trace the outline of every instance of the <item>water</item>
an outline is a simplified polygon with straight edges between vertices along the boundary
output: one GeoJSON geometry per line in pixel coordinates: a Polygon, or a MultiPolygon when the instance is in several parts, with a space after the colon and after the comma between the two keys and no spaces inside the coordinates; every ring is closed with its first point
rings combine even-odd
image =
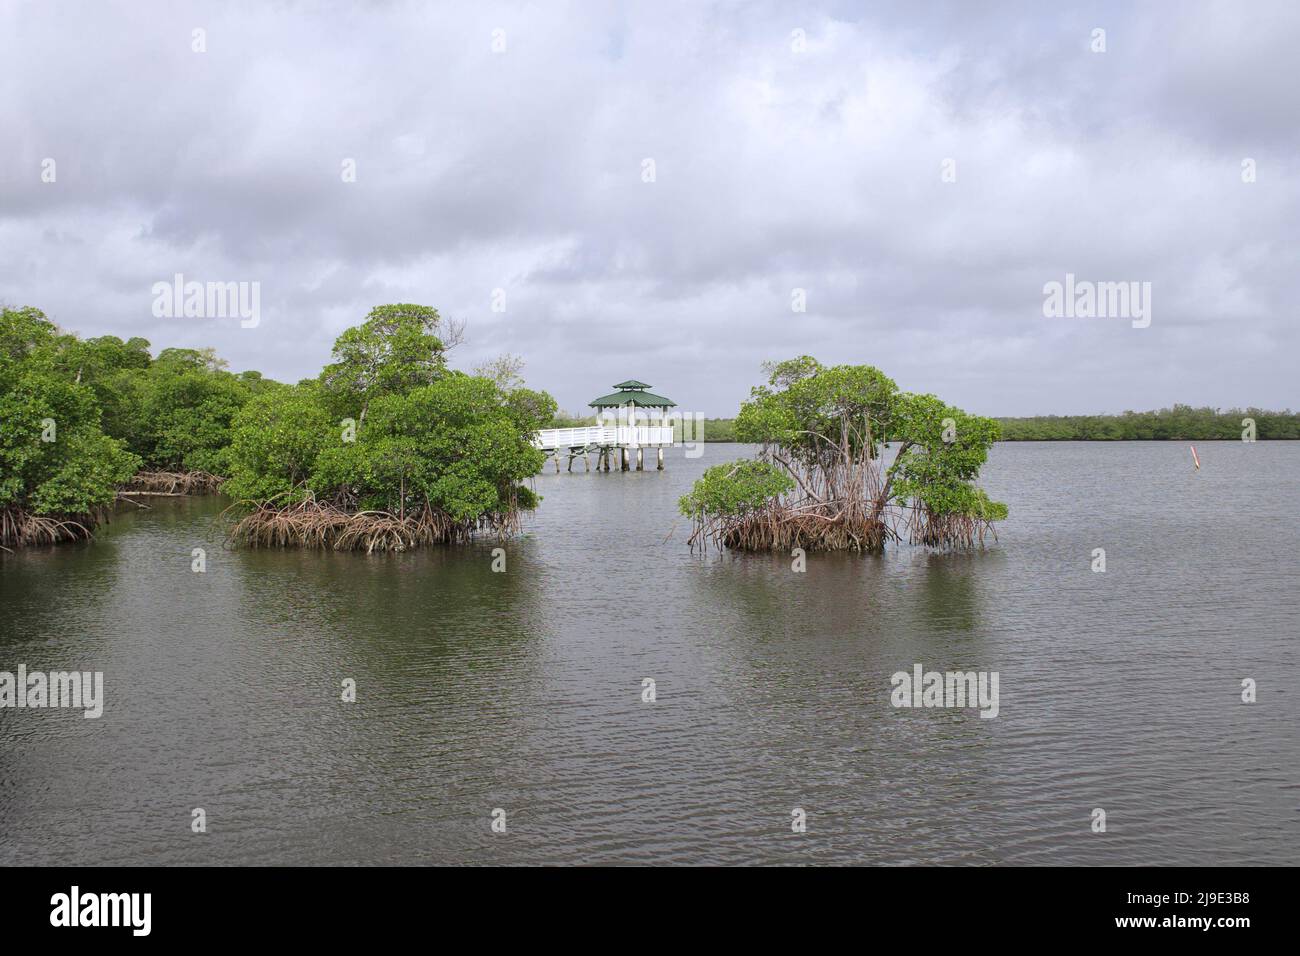
{"type": "Polygon", "coordinates": [[[1012,508],[998,543],[977,554],[937,555],[906,547],[876,557],[811,555],[801,575],[786,556],[691,556],[674,501],[706,466],[745,453],[743,446],[709,445],[701,460],[670,453],[666,472],[543,474],[535,484],[545,500],[524,538],[507,544],[507,572],[492,573],[492,544],[391,556],[225,551],[212,524],[219,500],[158,500],[151,511],[123,514],[95,543],[0,556],[0,670],[103,670],[107,687],[104,717],[86,721],[79,712],[0,709],[0,864],[696,863],[1295,864],[1300,848],[1300,746],[1297,742],[1300,443],[1201,443],[1199,474],[1184,443],[1007,444],[994,448],[984,484],[1012,508]],[[913,666],[1000,672],[1000,713],[892,708],[889,675],[913,666]],[[207,573],[190,572],[193,547],[207,548],[207,573]],[[1258,681],[1258,703],[1241,703],[1242,678],[1258,681]],[[792,808],[807,810],[808,833],[791,833],[792,808]],[[191,833],[191,809],[206,810],[208,833],[191,833]],[[358,703],[340,702],[342,679],[356,680],[358,703]],[[1107,833],[1089,831],[1093,808],[1107,811],[1107,833]],[[490,831],[493,809],[506,810],[507,833],[490,831]],[[1107,572],[1089,570],[1097,547],[1106,549],[1107,572]],[[656,681],[657,702],[641,702],[645,677],[656,681]]]}

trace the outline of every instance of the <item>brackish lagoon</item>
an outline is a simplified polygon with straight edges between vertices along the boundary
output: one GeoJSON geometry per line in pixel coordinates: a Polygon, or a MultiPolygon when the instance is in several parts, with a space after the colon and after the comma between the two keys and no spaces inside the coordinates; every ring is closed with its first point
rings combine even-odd
{"type": "Polygon", "coordinates": [[[699,459],[673,448],[663,472],[541,474],[534,484],[545,499],[522,538],[506,543],[506,572],[492,572],[494,542],[396,555],[226,551],[214,522],[224,499],[155,499],[149,511],[122,510],[94,543],[0,555],[0,669],[104,671],[105,714],[89,721],[78,711],[0,709],[0,864],[201,864],[642,863],[1293,864],[1300,856],[1300,443],[1197,442],[1202,468],[1195,472],[1186,443],[997,444],[981,482],[1012,511],[986,551],[944,555],[904,546],[876,556],[808,555],[806,573],[793,573],[789,556],[690,554],[675,501],[705,467],[749,452],[743,445],[707,445],[699,459]],[[889,676],[915,665],[1000,672],[1000,712],[894,709],[889,676]],[[191,833],[191,810],[206,810],[208,833],[191,833]],[[1107,833],[1090,832],[1092,809],[1106,809],[1107,833]],[[1241,680],[1257,680],[1258,702],[1242,703],[1241,680]],[[190,571],[194,547],[207,549],[207,572],[190,571]],[[794,807],[807,811],[807,833],[791,832],[794,807]],[[344,678],[356,680],[357,703],[339,700],[344,678]],[[507,811],[507,833],[490,830],[493,809],[507,811]],[[1106,573],[1092,572],[1094,548],[1106,549],[1106,573]],[[657,701],[642,702],[642,679],[654,679],[657,701]]]}

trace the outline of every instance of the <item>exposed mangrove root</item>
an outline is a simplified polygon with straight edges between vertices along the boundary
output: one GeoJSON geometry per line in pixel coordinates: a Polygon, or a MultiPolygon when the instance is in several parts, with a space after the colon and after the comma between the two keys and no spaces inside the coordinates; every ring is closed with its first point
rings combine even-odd
{"type": "MultiPolygon", "coordinates": [[[[792,491],[767,500],[763,505],[720,514],[697,509],[692,514],[694,524],[688,545],[747,551],[789,551],[798,547],[808,551],[880,551],[887,543],[904,541],[942,550],[983,546],[987,535],[996,537],[991,520],[960,513],[939,514],[898,500],[894,492],[897,469],[886,464],[867,435],[855,433],[853,424],[845,421],[838,442],[816,435],[816,453],[797,460],[775,445],[764,446],[759,457],[788,476],[792,491]]],[[[907,454],[912,444],[903,442],[897,456],[907,454]]]]}
{"type": "Polygon", "coordinates": [[[22,509],[10,507],[0,510],[0,547],[7,551],[14,547],[50,545],[67,541],[88,540],[93,537],[91,529],[107,518],[103,512],[84,515],[36,515],[22,509]]]}
{"type": "Polygon", "coordinates": [[[868,508],[838,508],[833,504],[804,502],[801,506],[780,502],[741,515],[709,518],[696,523],[688,543],[693,546],[711,543],[720,548],[749,551],[829,550],[877,551],[888,541],[900,538],[887,519],[893,516],[873,517],[868,508]]]}
{"type": "Polygon", "coordinates": [[[766,365],[768,384],[754,388],[736,420],[737,436],[761,445],[757,457],[707,468],[678,506],[694,523],[690,546],[759,551],[822,550],[878,551],[896,540],[943,550],[982,546],[995,521],[1007,518],[1007,505],[992,500],[975,482],[999,431],[995,420],[969,414],[928,394],[901,392],[896,383],[874,367],[861,365],[826,366],[807,355],[766,365]]]}
{"type": "Polygon", "coordinates": [[[520,530],[519,512],[486,516],[477,520],[458,521],[435,508],[424,506],[401,515],[385,511],[356,511],[310,499],[284,505],[239,503],[226,511],[252,507],[252,511],[235,520],[229,531],[229,542],[234,545],[255,548],[281,548],[300,547],[335,550],[394,551],[400,552],[424,545],[463,543],[482,530],[506,537],[520,530]]]}
{"type": "Polygon", "coordinates": [[[179,472],[167,471],[141,470],[121,489],[124,494],[163,496],[199,495],[216,494],[224,478],[202,471],[183,471],[179,472]]]}
{"type": "Polygon", "coordinates": [[[688,543],[692,548],[712,546],[730,550],[791,552],[795,547],[810,551],[880,551],[887,543],[906,541],[939,550],[957,550],[984,546],[988,535],[997,540],[993,521],[960,514],[938,515],[905,505],[891,504],[877,512],[872,502],[824,502],[805,499],[797,503],[780,500],[740,515],[698,516],[688,543]]]}
{"type": "Polygon", "coordinates": [[[870,443],[859,440],[855,446],[850,440],[851,425],[845,421],[837,443],[816,434],[818,453],[799,461],[772,444],[763,448],[760,457],[788,474],[794,491],[767,501],[764,506],[727,514],[695,513],[695,526],[688,544],[750,551],[831,550],[875,551],[900,538],[896,528],[899,510],[888,507],[891,476],[882,466],[870,443]]]}
{"type": "Polygon", "coordinates": [[[992,521],[961,514],[936,515],[926,510],[912,509],[907,520],[910,543],[941,549],[954,549],[984,547],[986,535],[991,535],[996,543],[997,535],[992,521]]]}

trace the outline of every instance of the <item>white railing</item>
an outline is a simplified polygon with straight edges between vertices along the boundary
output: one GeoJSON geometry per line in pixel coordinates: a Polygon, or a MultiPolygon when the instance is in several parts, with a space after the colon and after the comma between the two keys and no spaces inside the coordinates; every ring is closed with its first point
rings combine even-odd
{"type": "Polygon", "coordinates": [[[598,445],[614,444],[616,427],[591,426],[587,427],[541,429],[533,443],[535,448],[546,449],[580,447],[593,444],[598,445]]]}
{"type": "Polygon", "coordinates": [[[673,444],[674,430],[672,426],[658,425],[610,425],[569,428],[541,429],[533,443],[534,447],[546,450],[564,448],[585,447],[591,445],[608,447],[613,446],[636,447],[646,445],[652,446],[673,444]]]}

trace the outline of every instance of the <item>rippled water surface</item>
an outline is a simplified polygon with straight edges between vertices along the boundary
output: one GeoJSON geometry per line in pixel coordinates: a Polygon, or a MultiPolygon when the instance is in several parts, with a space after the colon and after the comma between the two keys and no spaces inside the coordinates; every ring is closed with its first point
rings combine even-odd
{"type": "Polygon", "coordinates": [[[0,863],[158,864],[533,863],[859,863],[1294,864],[1300,854],[1300,667],[1300,443],[1201,443],[1199,474],[1184,443],[1024,444],[995,447],[983,483],[1012,509],[998,543],[979,553],[941,556],[906,547],[870,557],[810,555],[803,575],[783,556],[692,556],[674,503],[705,466],[748,452],[742,446],[710,445],[699,460],[671,452],[664,472],[544,474],[535,483],[545,500],[523,538],[506,544],[507,572],[492,573],[492,544],[391,556],[224,550],[213,522],[220,500],[159,500],[151,511],[121,515],[93,544],[0,556],[0,670],[101,670],[106,675],[106,713],[0,709],[0,863]],[[891,708],[889,675],[914,666],[1000,672],[1000,714],[891,708]],[[192,548],[207,548],[207,573],[190,571],[192,548]],[[207,811],[208,834],[190,833],[194,807],[207,811]],[[808,833],[791,833],[793,807],[807,810],[808,833]],[[1241,680],[1257,680],[1258,702],[1241,703],[1241,680]],[[358,703],[339,701],[343,678],[356,680],[358,703]],[[1106,809],[1107,833],[1090,832],[1092,809],[1106,809]],[[490,831],[492,809],[506,810],[507,833],[490,831]],[[1107,572],[1091,572],[1093,548],[1106,549],[1107,572]],[[654,678],[658,701],[642,703],[642,679],[654,678]]]}

